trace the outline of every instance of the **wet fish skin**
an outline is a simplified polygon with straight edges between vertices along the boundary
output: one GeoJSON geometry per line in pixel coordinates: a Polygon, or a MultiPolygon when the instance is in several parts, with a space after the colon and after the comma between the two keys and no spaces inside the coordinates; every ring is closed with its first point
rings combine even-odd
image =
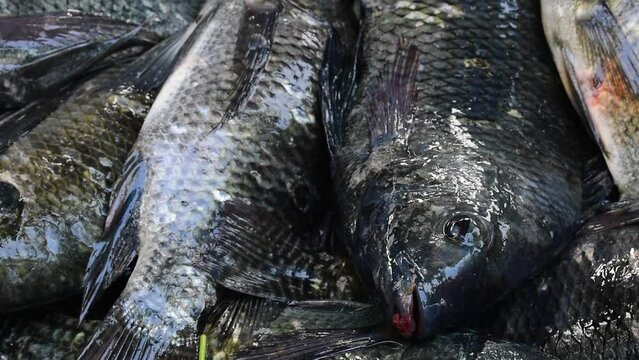
{"type": "Polygon", "coordinates": [[[137,256],[137,262],[125,289],[81,357],[86,358],[105,351],[116,357],[141,358],[182,351],[192,352],[197,323],[203,311],[217,303],[219,286],[255,295],[282,298],[301,296],[290,289],[310,282],[308,292],[326,294],[316,285],[303,242],[313,238],[313,230],[322,213],[319,179],[323,156],[319,125],[316,120],[316,86],[324,43],[331,31],[331,24],[338,24],[346,13],[337,1],[235,1],[209,2],[212,12],[180,65],[164,87],[150,112],[130,158],[132,176],[124,179],[111,211],[114,215],[107,225],[107,234],[117,233],[118,229],[129,229],[135,236],[109,236],[95,247],[86,275],[84,312],[115,275],[137,256]],[[285,266],[283,277],[292,283],[275,284],[280,273],[269,279],[279,266],[285,266]],[[123,340],[140,343],[139,348],[129,347],[118,353],[120,347],[128,346],[123,340]],[[130,227],[126,214],[132,214],[139,227],[130,227]],[[126,254],[115,265],[112,254],[126,254]],[[293,258],[299,249],[305,255],[293,258]]]}
{"type": "Polygon", "coordinates": [[[554,265],[505,299],[483,317],[477,326],[500,337],[537,346],[562,359],[636,359],[639,355],[639,271],[639,254],[637,250],[639,239],[639,227],[636,223],[639,213],[637,204],[631,201],[612,204],[588,221],[585,229],[558,258],[554,265]],[[622,224],[626,220],[631,221],[626,225],[622,224]]]}
{"type": "Polygon", "coordinates": [[[137,26],[123,22],[74,12],[68,13],[51,13],[28,16],[8,17],[0,17],[0,109],[18,109],[40,98],[45,98],[57,93],[74,80],[91,72],[109,66],[103,61],[110,56],[124,58],[138,55],[160,40],[158,36],[137,26]]]}
{"type": "Polygon", "coordinates": [[[332,69],[333,60],[346,57],[335,53],[329,43],[323,82],[325,121],[331,151],[337,202],[343,222],[342,234],[352,257],[356,260],[360,276],[375,290],[388,321],[393,323],[405,336],[427,337],[458,319],[477,314],[547,263],[566,245],[579,218],[581,187],[581,135],[571,110],[566,106],[544,40],[535,1],[367,1],[369,10],[361,54],[362,68],[351,105],[338,103],[348,82],[340,79],[349,66],[332,69]],[[341,115],[349,105],[352,110],[348,116],[341,115]]]}
{"type": "Polygon", "coordinates": [[[155,1],[137,0],[130,1],[118,0],[0,0],[0,16],[32,15],[37,13],[74,10],[89,14],[93,14],[144,25],[163,37],[167,37],[186,27],[195,20],[205,0],[186,0],[182,1],[162,0],[155,1]]]}
{"type": "MultiPolygon", "coordinates": [[[[161,48],[154,48],[133,63],[109,69],[80,85],[73,91],[72,95],[32,130],[0,154],[0,312],[8,312],[64,298],[79,293],[83,269],[90,254],[91,246],[100,236],[104,224],[110,192],[154,98],[155,93],[166,75],[168,63],[154,68],[153,55],[161,48]],[[146,78],[144,70],[153,65],[153,70],[146,78]]],[[[39,113],[26,115],[39,117],[39,113]]]]}
{"type": "MultiPolygon", "coordinates": [[[[251,341],[243,341],[244,345],[238,353],[234,355],[237,359],[308,359],[331,358],[343,360],[352,359],[423,359],[446,360],[471,359],[511,359],[515,360],[556,359],[529,346],[492,339],[479,333],[464,331],[442,334],[426,341],[418,342],[398,342],[390,336],[368,330],[371,335],[369,339],[361,335],[366,333],[366,328],[377,326],[381,320],[373,305],[354,302],[320,301],[294,303],[279,309],[277,313],[273,314],[272,305],[265,304],[249,306],[236,304],[236,313],[244,313],[253,317],[256,321],[248,322],[236,314],[238,328],[256,327],[251,341]],[[266,309],[263,314],[255,316],[256,309],[266,309]],[[270,318],[266,320],[266,312],[270,318]]],[[[210,357],[218,356],[219,352],[209,348],[210,357]]],[[[235,301],[246,304],[250,302],[247,299],[236,298],[235,301]]]]}
{"type": "Polygon", "coordinates": [[[639,194],[639,136],[636,130],[639,118],[639,3],[632,0],[593,1],[543,0],[541,5],[545,32],[563,83],[574,105],[597,140],[623,198],[634,198],[639,194]]]}

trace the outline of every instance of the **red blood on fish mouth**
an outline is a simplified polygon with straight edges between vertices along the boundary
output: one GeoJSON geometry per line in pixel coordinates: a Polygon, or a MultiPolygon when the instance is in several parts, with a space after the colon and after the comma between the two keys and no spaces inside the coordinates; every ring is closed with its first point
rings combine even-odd
{"type": "Polygon", "coordinates": [[[417,316],[418,316],[415,312],[415,308],[416,294],[413,289],[413,295],[410,300],[409,311],[404,315],[400,312],[395,313],[392,317],[392,324],[395,328],[399,330],[403,337],[411,337],[415,332],[417,328],[417,316]]]}
{"type": "Polygon", "coordinates": [[[399,330],[403,336],[407,337],[411,336],[413,331],[415,327],[414,325],[414,321],[411,315],[403,317],[398,312],[392,316],[392,322],[393,326],[399,330]]]}

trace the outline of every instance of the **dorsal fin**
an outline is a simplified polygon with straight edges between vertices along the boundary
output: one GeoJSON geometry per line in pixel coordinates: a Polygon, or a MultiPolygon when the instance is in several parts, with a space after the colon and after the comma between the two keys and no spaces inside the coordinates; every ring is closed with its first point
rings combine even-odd
{"type": "Polygon", "coordinates": [[[418,50],[416,46],[399,39],[394,59],[386,64],[383,70],[372,83],[367,96],[369,113],[369,122],[371,145],[375,147],[391,139],[396,139],[402,143],[406,142],[413,126],[413,118],[417,93],[416,82],[419,63],[418,50]]]}

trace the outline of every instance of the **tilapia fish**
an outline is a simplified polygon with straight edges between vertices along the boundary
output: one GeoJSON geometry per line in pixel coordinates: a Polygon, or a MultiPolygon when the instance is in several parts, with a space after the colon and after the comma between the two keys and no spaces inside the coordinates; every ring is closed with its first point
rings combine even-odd
{"type": "Polygon", "coordinates": [[[205,1],[201,0],[155,0],[151,1],[145,0],[0,0],[0,16],[31,15],[46,12],[52,12],[72,10],[76,10],[84,13],[98,15],[139,24],[143,24],[162,36],[169,36],[186,27],[195,19],[205,1]]]}
{"type": "Polygon", "coordinates": [[[344,240],[361,276],[374,289],[388,320],[406,336],[428,337],[455,320],[480,312],[552,259],[570,239],[580,215],[583,136],[557,79],[542,33],[538,4],[533,1],[387,1],[368,1],[364,16],[363,47],[355,54],[336,40],[327,43],[325,64],[321,75],[324,122],[332,159],[334,184],[344,240]],[[351,58],[362,59],[358,67],[351,58]]]}
{"type": "MultiPolygon", "coordinates": [[[[123,164],[154,98],[154,93],[168,75],[176,41],[172,39],[159,45],[131,64],[110,69],[80,85],[67,99],[32,130],[0,154],[0,312],[6,312],[69,296],[80,291],[83,270],[90,253],[92,244],[100,237],[106,216],[108,198],[113,183],[122,169],[123,164]]],[[[33,111],[25,111],[22,122],[40,121],[40,114],[33,111]]]]}
{"type": "Polygon", "coordinates": [[[40,97],[49,97],[76,78],[86,74],[102,60],[113,53],[138,45],[146,49],[159,41],[159,37],[134,25],[119,21],[77,13],[51,13],[30,16],[0,17],[0,110],[20,107],[40,97]]]}
{"type": "Polygon", "coordinates": [[[591,130],[606,158],[607,163],[622,196],[633,198],[639,196],[639,135],[637,128],[639,121],[639,2],[632,0],[593,1],[589,0],[542,0],[542,13],[545,32],[563,83],[573,103],[591,130]]]}
{"type": "MultiPolygon", "coordinates": [[[[428,341],[412,343],[395,341],[382,333],[366,332],[366,328],[379,323],[379,314],[372,305],[353,302],[335,301],[302,302],[283,306],[266,301],[236,296],[225,307],[227,316],[220,317],[219,327],[235,335],[234,340],[242,344],[239,352],[230,354],[232,358],[243,359],[321,359],[330,358],[342,360],[355,359],[363,360],[372,359],[422,359],[445,360],[473,359],[494,360],[512,359],[517,360],[552,359],[555,358],[529,346],[491,339],[487,336],[471,332],[458,332],[439,335],[428,341]]],[[[210,346],[205,358],[218,359],[229,355],[210,346]]],[[[208,339],[209,344],[221,344],[208,339]]]]}
{"type": "Polygon", "coordinates": [[[562,359],[639,359],[639,207],[637,203],[621,202],[609,205],[588,220],[580,234],[565,252],[560,255],[556,264],[521,289],[516,291],[484,317],[480,326],[498,336],[535,345],[562,359]]]}
{"type": "Polygon", "coordinates": [[[348,9],[343,9],[340,1],[209,1],[205,6],[209,11],[188,51],[161,91],[146,120],[130,156],[111,208],[103,240],[96,244],[86,274],[83,316],[97,297],[137,258],[134,269],[121,295],[80,358],[143,359],[174,355],[195,356],[197,324],[202,313],[217,302],[216,285],[253,295],[279,299],[332,296],[330,290],[320,286],[317,277],[320,272],[331,274],[331,259],[311,250],[312,232],[322,213],[320,181],[324,153],[315,112],[317,108],[317,83],[324,45],[333,27],[348,32],[348,9]]]}

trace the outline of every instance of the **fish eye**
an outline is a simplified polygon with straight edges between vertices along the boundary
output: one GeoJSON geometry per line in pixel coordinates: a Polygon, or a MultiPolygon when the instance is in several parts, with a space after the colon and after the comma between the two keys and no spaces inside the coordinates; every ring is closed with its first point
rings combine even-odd
{"type": "Polygon", "coordinates": [[[472,246],[479,238],[480,234],[480,230],[471,217],[467,215],[455,215],[446,222],[443,229],[443,232],[446,238],[460,245],[467,245],[472,246]]]}

